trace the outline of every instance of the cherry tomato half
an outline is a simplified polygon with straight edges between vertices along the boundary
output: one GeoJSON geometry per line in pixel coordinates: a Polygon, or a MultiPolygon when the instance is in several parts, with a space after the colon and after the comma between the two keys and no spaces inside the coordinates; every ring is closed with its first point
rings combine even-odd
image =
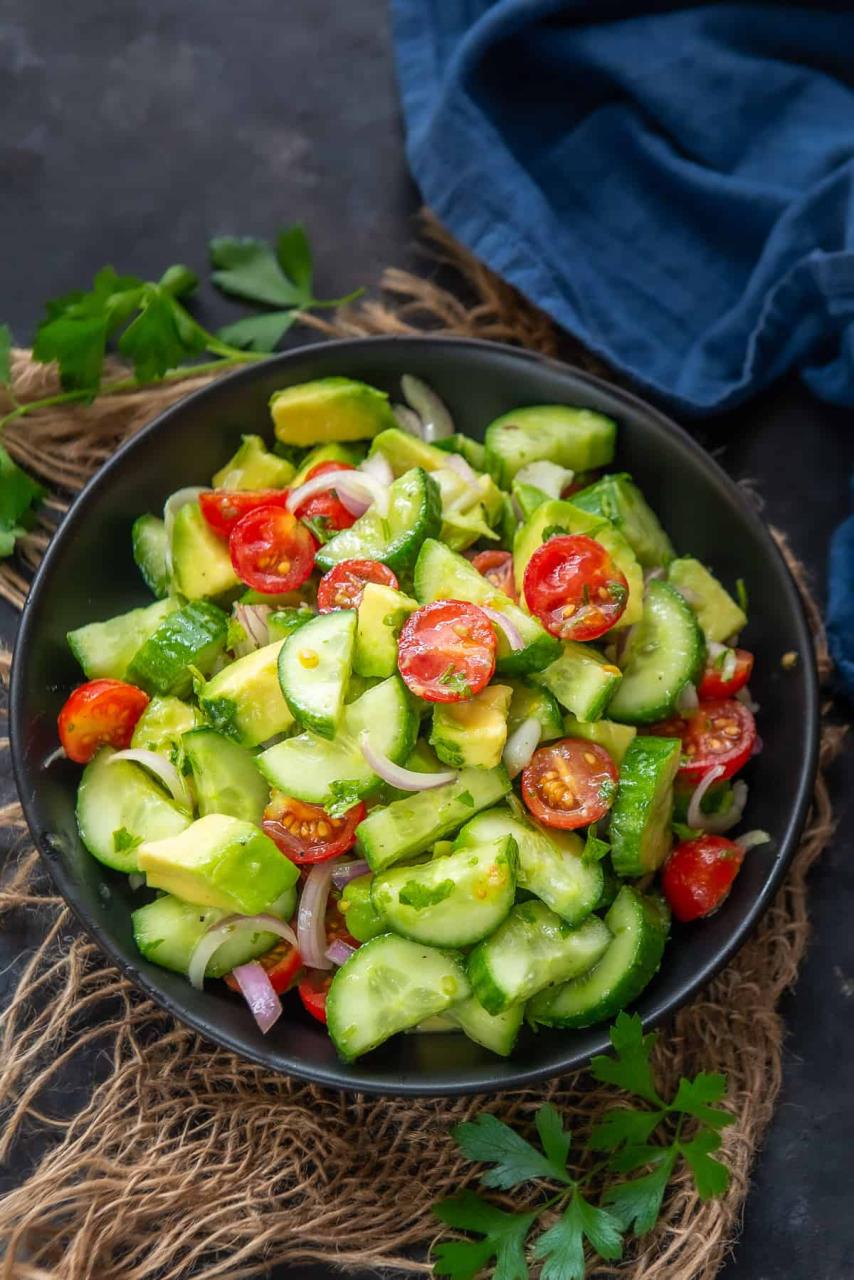
{"type": "Polygon", "coordinates": [[[80,686],[71,693],[60,712],[58,719],[58,730],[61,743],[66,755],[75,763],[86,764],[91,760],[101,746],[109,745],[117,749],[128,748],[136,724],[149,702],[148,695],[133,685],[114,679],[97,679],[80,686]]]}
{"type": "Polygon", "coordinates": [[[744,849],[736,843],[718,835],[704,835],[678,845],[664,867],[662,874],[662,888],[675,917],[683,923],[707,916],[716,910],[727,897],[743,861],[744,849]]]}
{"type": "Polygon", "coordinates": [[[325,1025],[327,1021],[326,1008],[326,1001],[333,974],[327,971],[309,970],[299,983],[298,992],[306,1011],[318,1021],[325,1025]]]}
{"type": "MultiPolygon", "coordinates": [[[[319,522],[325,533],[333,533],[351,527],[357,519],[342,503],[333,489],[315,495],[297,507],[295,513],[299,519],[319,522]]],[[[306,473],[305,482],[319,475],[339,471],[351,471],[355,469],[352,465],[334,461],[320,462],[306,473]]]]}
{"type": "Polygon", "coordinates": [[[355,828],[365,817],[365,805],[361,803],[355,805],[338,818],[331,818],[322,807],[306,803],[275,791],[264,813],[263,829],[290,860],[299,865],[322,862],[348,851],[355,842],[355,828]]]}
{"type": "Polygon", "coordinates": [[[210,492],[204,492],[199,495],[199,503],[202,514],[209,525],[218,535],[228,538],[235,524],[250,511],[262,506],[272,506],[285,507],[288,497],[288,491],[284,489],[276,490],[246,491],[215,490],[210,492]]]}
{"type": "Polygon", "coordinates": [[[398,581],[393,571],[380,561],[352,559],[339,562],[320,579],[317,595],[317,606],[320,613],[341,609],[358,609],[366,584],[370,582],[398,589],[398,581]]]}
{"type": "Polygon", "coordinates": [[[256,591],[273,594],[291,591],[302,585],[312,574],[317,543],[309,531],[292,513],[281,507],[268,505],[255,508],[242,516],[232,528],[229,538],[229,551],[233,567],[240,580],[256,591]]]}
{"type": "Polygon", "coordinates": [[[659,736],[678,737],[682,739],[682,757],[678,774],[680,780],[697,784],[712,767],[723,766],[718,782],[730,778],[744,766],[752,755],[756,739],[756,728],[752,713],[739,701],[731,699],[703,702],[687,717],[675,717],[647,730],[659,736]]]}
{"type": "Polygon", "coordinates": [[[496,639],[493,625],[487,615],[475,605],[457,600],[440,600],[427,605],[410,615],[404,624],[399,637],[398,666],[403,680],[414,694],[430,702],[449,703],[469,698],[486,687],[494,672],[496,657],[496,639]]]}
{"type": "Polygon", "coordinates": [[[582,740],[567,738],[537,749],[522,773],[522,793],[526,806],[536,819],[547,826],[563,829],[575,829],[598,821],[611,808],[616,790],[618,773],[612,758],[601,746],[582,740]]]}
{"type": "Polygon", "coordinates": [[[713,700],[730,698],[747,684],[753,669],[754,659],[752,653],[742,649],[726,649],[715,658],[708,657],[703,675],[698,687],[699,700],[713,700]]]}
{"type": "MultiPolygon", "coordinates": [[[[274,947],[259,958],[259,962],[266,970],[272,986],[280,996],[291,988],[302,971],[302,961],[298,950],[282,938],[274,947]]],[[[239,985],[230,973],[225,978],[225,982],[233,991],[240,992],[239,985]]]]}
{"type": "Polygon", "coordinates": [[[518,596],[516,591],[512,553],[506,551],[498,550],[485,550],[471,556],[471,562],[476,570],[498,589],[502,591],[514,601],[518,601],[518,596]]]}
{"type": "Polygon", "coordinates": [[[527,565],[524,577],[524,595],[529,608],[539,619],[550,633],[563,640],[587,641],[595,639],[609,630],[623,614],[628,600],[628,583],[603,546],[585,535],[554,536],[537,548],[527,565]]]}

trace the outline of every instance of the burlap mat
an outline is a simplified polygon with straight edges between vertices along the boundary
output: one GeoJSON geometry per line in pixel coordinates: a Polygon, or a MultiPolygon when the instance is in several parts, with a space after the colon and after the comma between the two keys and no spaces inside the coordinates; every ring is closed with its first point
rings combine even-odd
{"type": "MultiPolygon", "coordinates": [[[[579,1072],[536,1088],[475,1100],[399,1101],[340,1095],[271,1074],[211,1045],[170,1019],[104,959],[45,881],[15,803],[0,814],[20,852],[10,860],[0,892],[0,915],[8,927],[20,912],[34,913],[44,939],[22,968],[0,1031],[0,1103],[5,1111],[0,1156],[10,1160],[21,1184],[0,1202],[4,1280],[147,1280],[255,1276],[275,1263],[314,1259],[366,1270],[386,1266],[427,1273],[426,1249],[438,1231],[429,1206],[473,1177],[449,1136],[450,1126],[486,1106],[522,1126],[546,1097],[585,1127],[615,1095],[579,1072]],[[79,1054],[91,1063],[94,1047],[101,1067],[89,1098],[70,1122],[63,1118],[62,1098],[79,1054]],[[17,1141],[25,1135],[46,1148],[36,1167],[25,1173],[16,1163],[17,1141]]],[[[776,1004],[795,978],[808,936],[805,877],[832,833],[828,791],[820,775],[808,826],[784,886],[753,937],[723,973],[666,1029],[656,1052],[656,1068],[668,1084],[699,1069],[725,1071],[736,1122],[724,1131],[723,1157],[733,1174],[726,1197],[703,1204],[685,1178],[673,1183],[656,1231],[636,1243],[620,1267],[601,1266],[596,1275],[616,1274],[629,1280],[711,1280],[736,1233],[754,1155],[770,1119],[781,1080],[782,1027],[776,1004]]],[[[453,293],[432,280],[390,269],[383,280],[386,302],[369,302],[334,321],[306,320],[318,331],[340,335],[429,330],[508,341],[553,354],[566,350],[549,320],[432,228],[444,268],[458,271],[453,293]]],[[[50,410],[10,425],[4,441],[16,460],[44,479],[54,495],[38,528],[25,538],[19,562],[0,566],[0,593],[20,607],[27,591],[27,569],[36,565],[64,504],[123,439],[205,378],[101,400],[89,408],[50,410]]],[[[52,374],[19,350],[13,362],[18,399],[48,394],[57,387],[52,374]]],[[[818,614],[800,575],[823,675],[829,666],[818,614]]],[[[825,727],[821,762],[828,762],[840,734],[825,727]]]]}

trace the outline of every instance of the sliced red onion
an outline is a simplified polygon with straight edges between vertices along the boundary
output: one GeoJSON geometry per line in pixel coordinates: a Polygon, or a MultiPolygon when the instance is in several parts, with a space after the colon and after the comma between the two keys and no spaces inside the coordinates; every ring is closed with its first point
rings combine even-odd
{"type": "Polygon", "coordinates": [[[347,943],[341,939],[335,939],[329,946],[326,951],[326,958],[331,961],[333,965],[341,967],[355,952],[356,948],[347,943]]]}
{"type": "Polygon", "coordinates": [[[771,838],[770,834],[762,830],[756,829],[741,836],[735,841],[745,852],[756,846],[770,842],[771,838]]]}
{"type": "Polygon", "coordinates": [[[358,469],[363,473],[370,476],[381,484],[390,485],[394,479],[394,475],[391,465],[383,453],[378,451],[364,459],[358,469]]]}
{"type": "Polygon", "coordinates": [[[370,869],[366,861],[361,860],[348,863],[332,865],[332,882],[336,888],[342,889],[352,880],[368,873],[370,869]]]}
{"type": "Polygon", "coordinates": [[[325,913],[331,883],[332,869],[328,864],[319,864],[312,867],[306,880],[300,900],[297,918],[297,929],[298,949],[304,964],[311,968],[328,969],[332,966],[325,953],[326,949],[325,913]]]}
{"type": "Polygon", "coordinates": [[[450,436],[455,430],[453,419],[444,403],[431,387],[420,379],[412,375],[406,374],[401,378],[401,386],[405,400],[418,415],[422,423],[422,436],[425,441],[430,442],[450,436]]]}
{"type": "Polygon", "coordinates": [[[687,809],[686,818],[687,824],[690,828],[705,830],[708,815],[704,814],[701,808],[701,803],[707,791],[725,772],[725,767],[719,764],[711,767],[703,776],[697,785],[694,791],[687,809]]]}
{"type": "Polygon", "coordinates": [[[684,598],[687,603],[693,607],[696,607],[700,602],[700,598],[697,593],[689,588],[680,585],[677,589],[679,594],[684,598]]]}
{"type": "Polygon", "coordinates": [[[41,765],[41,769],[47,769],[58,760],[67,758],[64,748],[60,746],[46,756],[41,765]]]}
{"type": "Polygon", "coordinates": [[[683,712],[693,711],[697,709],[699,705],[699,700],[697,690],[695,686],[687,681],[683,686],[678,697],[676,705],[678,711],[683,712]]]}
{"type": "Polygon", "coordinates": [[[745,706],[754,715],[760,711],[760,704],[756,702],[753,698],[749,687],[745,686],[735,694],[735,698],[745,706]]]}
{"type": "Polygon", "coordinates": [[[128,875],[129,886],[132,892],[135,892],[146,885],[146,878],[143,873],[133,872],[128,875]]]}
{"type": "Polygon", "coordinates": [[[159,753],[148,750],[131,748],[116,752],[109,759],[110,764],[122,760],[136,763],[150,772],[161,782],[176,803],[191,812],[193,808],[193,800],[186,782],[172,763],[159,753]]]}
{"type": "Polygon", "coordinates": [[[319,493],[334,490],[343,504],[352,514],[361,515],[373,504],[381,517],[388,513],[389,499],[389,488],[364,472],[354,470],[329,472],[315,476],[290,492],[287,502],[288,509],[293,512],[310,498],[319,493]]]}
{"type": "Polygon", "coordinates": [[[264,647],[270,643],[268,623],[268,619],[272,611],[270,606],[260,604],[248,605],[239,602],[234,605],[233,611],[235,619],[243,629],[247,637],[246,642],[235,647],[235,653],[238,647],[243,651],[236,656],[243,656],[264,647]]]}
{"type": "Polygon", "coordinates": [[[479,480],[478,474],[470,465],[462,455],[448,452],[445,465],[449,469],[454,470],[460,477],[468,483],[473,485],[477,485],[479,480]]]}
{"type": "Polygon", "coordinates": [[[372,746],[367,733],[363,732],[360,739],[360,747],[363,755],[370,768],[386,783],[400,790],[411,792],[419,792],[436,788],[454,781],[458,775],[454,770],[427,773],[411,770],[395,763],[372,746]]]}
{"type": "Polygon", "coordinates": [[[416,438],[423,439],[423,425],[420,417],[414,410],[405,405],[395,403],[391,405],[392,412],[402,430],[416,438]]]}
{"type": "Polygon", "coordinates": [[[282,1004],[264,967],[256,961],[235,967],[232,973],[250,1009],[261,1032],[266,1034],[282,1014],[282,1004]]]}
{"type": "Polygon", "coordinates": [[[165,530],[166,564],[167,570],[171,575],[172,563],[172,533],[176,515],[182,507],[198,500],[200,494],[211,491],[209,487],[189,486],[174,492],[167,500],[164,506],[163,515],[165,530]]]}
{"type": "Polygon", "coordinates": [[[479,605],[481,611],[486,614],[493,623],[504,635],[512,651],[518,651],[524,648],[524,641],[518,629],[512,621],[503,613],[490,607],[479,605]]]}
{"type": "Polygon", "coordinates": [[[265,913],[261,913],[252,916],[230,915],[223,918],[209,927],[196,944],[189,961],[187,973],[191,985],[197,989],[202,989],[208,964],[223,942],[237,929],[244,929],[256,932],[268,932],[279,936],[296,948],[297,939],[291,926],[275,916],[265,913]]]}
{"type": "Polygon", "coordinates": [[[738,780],[733,784],[730,796],[730,804],[724,812],[709,815],[701,814],[702,820],[699,825],[705,831],[714,834],[723,834],[730,830],[740,822],[746,806],[748,797],[748,785],[742,780],[738,780]]]}
{"type": "Polygon", "coordinates": [[[663,567],[659,566],[648,570],[643,574],[644,585],[646,585],[652,581],[664,579],[666,575],[666,571],[663,567]]]}
{"type": "Polygon", "coordinates": [[[539,720],[533,717],[524,720],[507,739],[502,758],[510,778],[515,778],[529,763],[540,741],[542,727],[539,720]]]}
{"type": "Polygon", "coordinates": [[[560,499],[565,488],[572,483],[575,474],[573,470],[565,468],[546,460],[538,460],[525,465],[515,474],[514,481],[535,487],[554,499],[560,499]]]}

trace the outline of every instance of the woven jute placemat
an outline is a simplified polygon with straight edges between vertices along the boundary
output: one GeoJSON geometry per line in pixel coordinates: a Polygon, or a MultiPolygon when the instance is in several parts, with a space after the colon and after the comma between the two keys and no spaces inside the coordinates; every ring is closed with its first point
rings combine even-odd
{"type": "MultiPolygon", "coordinates": [[[[0,1245],[4,1280],[142,1280],[258,1276],[275,1263],[320,1260],[367,1271],[383,1266],[428,1273],[427,1248],[438,1232],[430,1205],[473,1178],[448,1134],[452,1125],[486,1107],[524,1129],[539,1103],[549,1098],[583,1130],[614,1100],[614,1091],[577,1072],[536,1088],[479,1099],[404,1101],[342,1095],[275,1075],[212,1046],[165,1014],[115,969],[83,933],[45,879],[16,803],[0,811],[12,850],[0,888],[2,928],[29,912],[42,940],[23,963],[0,1027],[0,1155],[20,1174],[19,1185],[0,1201],[0,1245]],[[94,1061],[99,1064],[91,1091],[71,1120],[63,1096],[76,1061],[94,1061]],[[36,1166],[23,1171],[17,1154],[24,1135],[44,1148],[36,1166]]],[[[780,1085],[783,1030],[776,1006],[796,975],[807,942],[806,876],[833,831],[827,788],[820,774],[806,830],[784,885],[748,944],[701,995],[679,1013],[658,1041],[655,1066],[666,1085],[702,1069],[727,1073],[735,1123],[725,1130],[722,1156],[733,1173],[726,1197],[703,1204],[686,1178],[674,1181],[655,1232],[636,1242],[620,1266],[601,1265],[593,1274],[648,1280],[711,1280],[736,1234],[752,1161],[769,1122],[780,1085]]],[[[436,280],[390,269],[383,278],[384,301],[370,301],[331,322],[309,317],[305,322],[328,336],[433,331],[511,342],[554,355],[567,349],[549,321],[432,226],[430,231],[444,268],[457,272],[453,290],[436,280]]],[[[68,499],[127,436],[206,378],[99,400],[88,408],[48,410],[10,425],[3,441],[16,460],[43,479],[52,493],[38,527],[24,538],[18,562],[0,565],[0,593],[20,608],[35,566],[68,499]]],[[[20,401],[56,390],[53,372],[15,352],[14,387],[20,401]]],[[[820,672],[830,670],[820,620],[797,564],[787,552],[812,620],[820,672]]],[[[834,754],[840,732],[824,727],[822,764],[834,754]]]]}

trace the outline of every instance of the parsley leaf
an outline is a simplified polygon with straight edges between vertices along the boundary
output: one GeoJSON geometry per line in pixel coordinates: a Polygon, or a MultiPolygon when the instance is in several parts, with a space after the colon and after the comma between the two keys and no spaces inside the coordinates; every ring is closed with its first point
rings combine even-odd
{"type": "Polygon", "coordinates": [[[559,525],[556,524],[547,526],[543,531],[542,536],[542,542],[544,543],[557,536],[562,536],[567,534],[567,530],[559,525]]]}
{"type": "Polygon", "coordinates": [[[300,224],[296,224],[281,231],[277,239],[277,259],[283,270],[307,301],[311,298],[313,286],[313,257],[304,227],[300,224]]]}
{"type": "Polygon", "coordinates": [[[745,581],[742,577],[736,580],[736,591],[738,603],[745,614],[748,614],[749,608],[749,603],[748,594],[745,581]]]}
{"type": "Polygon", "coordinates": [[[450,879],[446,879],[431,887],[424,885],[416,881],[409,881],[401,889],[398,895],[399,901],[402,905],[409,906],[416,910],[422,910],[439,904],[452,894],[454,889],[454,882],[450,879]]]}
{"type": "Polygon", "coordinates": [[[458,669],[454,663],[450,663],[438,677],[438,683],[465,697],[471,696],[471,688],[464,671],[458,669]]]}
{"type": "Polygon", "coordinates": [[[610,851],[611,846],[608,842],[599,838],[596,833],[598,825],[594,823],[588,828],[584,846],[581,857],[583,863],[594,863],[602,860],[610,851]]]}
{"type": "Polygon", "coordinates": [[[121,827],[113,832],[113,841],[114,849],[115,853],[128,852],[139,846],[142,842],[142,837],[134,835],[124,827],[121,827]]]}
{"type": "Polygon", "coordinates": [[[467,789],[456,797],[458,801],[468,807],[475,808],[475,799],[467,789]]]}
{"type": "Polygon", "coordinates": [[[614,1084],[658,1106],[665,1105],[654,1087],[650,1063],[650,1054],[657,1038],[654,1032],[644,1036],[640,1016],[621,1012],[610,1032],[610,1039],[616,1053],[615,1059],[605,1055],[595,1056],[591,1062],[591,1073],[598,1081],[614,1084]]]}
{"type": "Polygon", "coordinates": [[[219,336],[226,342],[236,347],[261,352],[272,352],[299,316],[296,310],[289,311],[274,311],[246,317],[220,329],[219,336]]]}
{"type": "Polygon", "coordinates": [[[210,256],[214,270],[212,277],[214,284],[222,291],[252,302],[283,308],[298,307],[304,301],[305,292],[284,274],[274,251],[267,243],[252,238],[218,237],[210,241],[210,256]]]}
{"type": "MultiPolygon", "coordinates": [[[[494,1115],[483,1113],[470,1122],[466,1122],[455,1127],[453,1135],[464,1154],[471,1160],[496,1164],[495,1168],[487,1171],[481,1178],[483,1185],[497,1189],[506,1190],[529,1180],[546,1179],[572,1186],[572,1180],[565,1171],[565,1160],[557,1161],[544,1154],[494,1115]]],[[[554,1131],[554,1119],[546,1117],[545,1124],[552,1150],[557,1150],[560,1142],[554,1131]]]]}
{"type": "Polygon", "coordinates": [[[671,1104],[672,1110],[695,1117],[704,1124],[715,1129],[720,1129],[733,1123],[735,1118],[732,1114],[709,1104],[720,1101],[726,1096],[726,1080],[722,1074],[701,1072],[691,1080],[681,1077],[676,1094],[671,1104]]]}
{"type": "Polygon", "coordinates": [[[361,792],[357,784],[343,780],[336,780],[330,784],[327,802],[324,806],[329,816],[335,818],[340,817],[361,800],[361,792]]]}
{"type": "Polygon", "coordinates": [[[693,828],[681,822],[674,821],[672,824],[672,830],[680,842],[694,840],[703,834],[701,830],[693,828]]]}
{"type": "Polygon", "coordinates": [[[691,1141],[682,1141],[678,1146],[690,1166],[698,1194],[704,1200],[723,1194],[729,1185],[729,1171],[721,1162],[713,1158],[710,1153],[719,1149],[721,1144],[720,1134],[701,1130],[691,1141]]]}
{"type": "Polygon", "coordinates": [[[169,370],[178,366],[185,358],[197,354],[204,349],[204,337],[201,330],[182,322],[190,319],[168,291],[160,285],[146,285],[139,300],[140,306],[139,313],[123,333],[119,342],[119,351],[133,362],[136,377],[141,383],[159,380],[169,370]]]}
{"type": "Polygon", "coordinates": [[[622,1255],[622,1235],[620,1221],[607,1210],[594,1206],[576,1190],[560,1219],[537,1240],[534,1250],[535,1256],[543,1260],[542,1280],[584,1280],[585,1270],[584,1243],[585,1237],[598,1254],[606,1260],[615,1260],[622,1255]]]}
{"type": "Polygon", "coordinates": [[[610,1188],[605,1193],[603,1200],[625,1231],[633,1230],[636,1235],[641,1235],[652,1229],[659,1216],[663,1199],[676,1159],[676,1148],[662,1149],[662,1155],[652,1172],[610,1188]]]}
{"type": "Polygon", "coordinates": [[[549,1160],[558,1168],[566,1169],[571,1142],[571,1132],[565,1129],[561,1115],[551,1103],[544,1103],[538,1110],[535,1116],[535,1123],[542,1147],[549,1160]]]}
{"type": "Polygon", "coordinates": [[[8,325],[0,324],[0,386],[11,386],[11,359],[12,335],[8,325]]]}
{"type": "Polygon", "coordinates": [[[9,556],[13,551],[17,537],[24,533],[31,522],[32,507],[44,496],[45,489],[17,466],[4,448],[0,445],[0,557],[9,556]]]}
{"type": "Polygon", "coordinates": [[[436,1275],[454,1280],[471,1280],[491,1260],[495,1259],[494,1280],[527,1280],[529,1273],[524,1253],[525,1240],[538,1215],[537,1211],[522,1214],[508,1213],[493,1206],[471,1191],[465,1191],[457,1197],[445,1200],[434,1206],[433,1211],[442,1222],[456,1229],[474,1232],[482,1236],[482,1240],[444,1242],[434,1247],[434,1271],[436,1275]]]}
{"type": "Polygon", "coordinates": [[[616,1108],[607,1112],[601,1122],[592,1129],[588,1142],[591,1149],[598,1151],[615,1151],[623,1145],[635,1146],[646,1142],[660,1122],[662,1114],[661,1110],[647,1111],[625,1108],[616,1108]]]}

